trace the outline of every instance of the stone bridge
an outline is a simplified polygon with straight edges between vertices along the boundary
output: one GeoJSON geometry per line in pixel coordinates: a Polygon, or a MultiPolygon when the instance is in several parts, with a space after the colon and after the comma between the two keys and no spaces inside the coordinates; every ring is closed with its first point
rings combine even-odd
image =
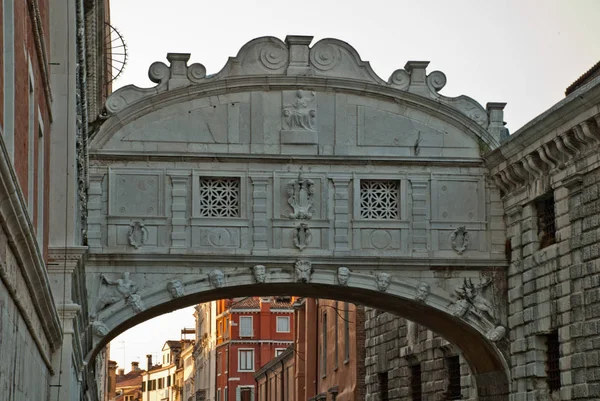
{"type": "Polygon", "coordinates": [[[498,146],[503,129],[503,103],[488,103],[486,108],[467,96],[449,98],[439,94],[447,79],[441,71],[426,72],[428,62],[410,61],[386,81],[377,76],[349,44],[326,38],[311,46],[312,36],[287,36],[285,42],[268,36],[250,41],[217,73],[209,76],[201,63],[188,64],[190,54],[167,54],[168,65],[158,61],[150,66],[149,78],[158,85],[152,88],[124,87],[112,94],[106,104],[106,119],[91,138],[88,199],[86,283],[93,323],[94,349],[87,357],[88,361],[114,336],[142,321],[188,305],[228,297],[267,295],[296,295],[352,301],[396,313],[438,332],[461,349],[472,370],[481,400],[507,399],[510,370],[507,362],[505,229],[499,191],[484,165],[480,154],[498,146]]]}

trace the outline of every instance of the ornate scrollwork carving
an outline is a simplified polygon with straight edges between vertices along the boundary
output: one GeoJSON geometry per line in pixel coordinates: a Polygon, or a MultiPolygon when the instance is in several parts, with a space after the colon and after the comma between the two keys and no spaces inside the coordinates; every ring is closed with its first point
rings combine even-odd
{"type": "Polygon", "coordinates": [[[162,62],[156,62],[152,63],[149,69],[148,74],[150,80],[155,83],[160,83],[169,77],[170,69],[167,65],[162,62]]]}
{"type": "Polygon", "coordinates": [[[450,237],[451,241],[452,248],[460,255],[467,249],[469,242],[469,238],[468,233],[465,226],[460,226],[454,230],[450,237]]]}
{"type": "Polygon", "coordinates": [[[187,72],[187,76],[190,81],[195,83],[199,83],[200,82],[206,78],[206,70],[205,66],[199,63],[193,63],[188,67],[187,72]]]}
{"type": "Polygon", "coordinates": [[[388,288],[391,283],[391,275],[387,273],[377,273],[375,277],[378,290],[383,292],[387,291],[388,288]]]}
{"type": "Polygon", "coordinates": [[[288,201],[289,205],[294,209],[288,216],[292,219],[312,219],[312,207],[314,202],[315,186],[314,181],[308,179],[304,179],[302,175],[302,171],[300,171],[298,178],[287,184],[286,189],[289,196],[288,201]]]}
{"type": "Polygon", "coordinates": [[[130,228],[128,234],[128,239],[129,245],[137,249],[146,243],[148,236],[148,231],[144,224],[138,221],[136,221],[130,224],[130,228]]]}
{"type": "Polygon", "coordinates": [[[260,50],[260,60],[263,66],[270,70],[277,70],[283,67],[287,64],[289,53],[287,49],[282,47],[276,46],[272,44],[265,44],[260,50]]]}
{"type": "Polygon", "coordinates": [[[298,282],[309,283],[311,276],[313,270],[311,262],[307,260],[297,260],[294,265],[295,269],[295,280],[298,282]]]}
{"type": "Polygon", "coordinates": [[[394,71],[388,80],[389,84],[394,86],[399,89],[403,90],[408,88],[410,84],[410,75],[406,70],[402,69],[397,69],[399,70],[394,71]]]}
{"type": "Polygon", "coordinates": [[[439,71],[433,71],[428,75],[426,80],[429,87],[433,92],[439,92],[446,84],[447,80],[446,76],[443,72],[439,71]]]}
{"type": "Polygon", "coordinates": [[[322,43],[318,43],[311,49],[310,54],[310,60],[313,66],[318,69],[322,71],[327,71],[332,69],[336,67],[340,62],[342,57],[341,50],[335,46],[330,44],[322,43]]]}
{"type": "Polygon", "coordinates": [[[342,286],[347,286],[349,278],[351,273],[349,269],[346,267],[339,267],[337,270],[337,276],[338,284],[342,286]]]}
{"type": "Polygon", "coordinates": [[[309,245],[312,239],[312,234],[309,227],[307,223],[301,223],[293,230],[293,241],[295,246],[302,251],[309,245]]]}
{"type": "Polygon", "coordinates": [[[316,131],[316,111],[315,104],[316,94],[312,91],[297,90],[294,98],[291,104],[284,105],[283,111],[285,130],[290,131],[304,131],[302,130],[316,131]]]}

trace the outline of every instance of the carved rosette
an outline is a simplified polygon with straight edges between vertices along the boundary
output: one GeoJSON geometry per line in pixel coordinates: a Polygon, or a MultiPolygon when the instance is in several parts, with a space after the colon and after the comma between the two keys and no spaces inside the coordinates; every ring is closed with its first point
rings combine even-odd
{"type": "Polygon", "coordinates": [[[313,66],[319,70],[324,71],[328,71],[333,69],[339,65],[341,61],[342,57],[342,53],[340,48],[331,44],[321,43],[317,43],[310,51],[310,61],[313,66]]]}
{"type": "Polygon", "coordinates": [[[311,262],[307,260],[297,260],[294,265],[295,269],[295,281],[299,282],[308,283],[310,282],[312,271],[313,271],[311,262]]]}
{"type": "Polygon", "coordinates": [[[308,179],[304,179],[300,171],[298,179],[294,180],[287,184],[286,188],[288,195],[288,203],[293,209],[289,216],[292,219],[312,219],[312,207],[314,203],[315,186],[314,181],[308,179]]]}
{"type": "Polygon", "coordinates": [[[454,230],[450,237],[452,247],[460,256],[467,249],[469,242],[469,238],[468,233],[465,226],[460,226],[454,230]]]}
{"type": "Polygon", "coordinates": [[[261,46],[260,53],[260,61],[263,66],[269,70],[277,70],[287,65],[289,54],[288,49],[283,46],[277,46],[271,43],[261,46]]]}
{"type": "Polygon", "coordinates": [[[309,227],[306,223],[301,223],[293,230],[293,237],[294,245],[301,251],[305,249],[310,243],[312,239],[312,234],[309,227]]]}
{"type": "Polygon", "coordinates": [[[128,239],[129,245],[137,249],[146,243],[148,236],[148,231],[144,224],[138,221],[136,221],[130,224],[130,228],[128,234],[128,239]]]}

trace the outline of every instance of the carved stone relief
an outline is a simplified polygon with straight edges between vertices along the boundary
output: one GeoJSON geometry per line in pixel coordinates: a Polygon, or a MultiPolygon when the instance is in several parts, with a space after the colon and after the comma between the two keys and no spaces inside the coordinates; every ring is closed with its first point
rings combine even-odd
{"type": "Polygon", "coordinates": [[[170,295],[173,299],[178,298],[184,295],[184,286],[181,281],[177,280],[172,280],[167,283],[167,289],[170,295]]]}
{"type": "Polygon", "coordinates": [[[225,278],[223,273],[221,270],[215,269],[209,273],[209,280],[212,286],[216,288],[220,288],[224,286],[225,284],[225,278]]]}
{"type": "Polygon", "coordinates": [[[128,239],[129,245],[137,249],[146,243],[148,238],[148,231],[144,224],[138,221],[136,221],[130,224],[130,228],[128,234],[128,239]]]}
{"type": "Polygon", "coordinates": [[[467,231],[465,226],[460,226],[454,230],[450,237],[453,250],[454,249],[460,256],[467,249],[469,242],[469,235],[467,231]]]}
{"type": "Polygon", "coordinates": [[[121,278],[112,281],[103,274],[100,275],[102,284],[109,286],[114,286],[114,289],[110,288],[101,295],[97,305],[96,310],[99,311],[110,305],[115,303],[122,299],[126,299],[138,291],[138,288],[134,281],[130,279],[130,272],[124,272],[121,278]]]}
{"type": "Polygon", "coordinates": [[[316,93],[313,91],[298,90],[294,92],[283,92],[284,102],[282,116],[283,114],[283,128],[281,134],[281,142],[285,144],[318,144],[316,117],[317,119],[316,97],[316,93]]]}
{"type": "Polygon", "coordinates": [[[339,267],[337,271],[337,277],[339,285],[343,286],[347,286],[350,275],[350,270],[346,267],[339,267]]]}
{"type": "Polygon", "coordinates": [[[496,342],[505,337],[506,331],[505,327],[501,326],[498,326],[493,329],[487,332],[485,337],[491,341],[496,342]]]}
{"type": "Polygon", "coordinates": [[[252,267],[252,269],[253,277],[256,283],[265,283],[266,281],[267,274],[267,270],[265,266],[263,265],[256,265],[252,267]]]}
{"type": "Polygon", "coordinates": [[[488,287],[492,281],[491,279],[483,281],[481,284],[475,285],[473,284],[471,279],[465,278],[463,284],[456,287],[455,291],[457,299],[451,306],[452,313],[456,316],[463,317],[469,310],[477,316],[481,318],[485,318],[492,322],[496,322],[496,318],[495,309],[492,303],[482,295],[483,290],[488,287]]]}
{"type": "Polygon", "coordinates": [[[130,295],[127,299],[126,303],[132,308],[134,312],[139,313],[145,310],[145,306],[139,294],[135,293],[135,294],[130,295]]]}
{"type": "Polygon", "coordinates": [[[101,338],[105,336],[109,333],[109,329],[101,320],[97,320],[97,318],[94,314],[90,317],[92,320],[90,323],[90,327],[91,325],[93,335],[97,337],[101,338]]]}
{"type": "Polygon", "coordinates": [[[425,303],[426,299],[430,292],[430,286],[429,284],[424,282],[420,282],[417,286],[415,293],[415,300],[425,303]]]}
{"type": "Polygon", "coordinates": [[[295,246],[302,251],[307,247],[308,247],[312,239],[312,234],[309,227],[306,223],[301,223],[293,230],[293,241],[295,246]]]}
{"type": "Polygon", "coordinates": [[[113,215],[134,216],[157,216],[161,214],[161,185],[159,185],[159,175],[135,174],[115,174],[115,196],[112,200],[113,210],[113,215]]]}
{"type": "Polygon", "coordinates": [[[295,280],[298,282],[309,283],[311,278],[312,270],[312,265],[310,261],[304,260],[300,260],[295,262],[295,280]]]}
{"type": "Polygon", "coordinates": [[[292,219],[311,219],[313,211],[312,208],[314,203],[315,187],[314,181],[308,179],[304,179],[300,171],[298,178],[287,184],[286,189],[289,197],[288,202],[293,210],[288,216],[292,219]]]}
{"type": "Polygon", "coordinates": [[[391,282],[391,275],[387,273],[380,273],[376,274],[376,281],[377,287],[380,291],[384,292],[388,289],[391,282]]]}

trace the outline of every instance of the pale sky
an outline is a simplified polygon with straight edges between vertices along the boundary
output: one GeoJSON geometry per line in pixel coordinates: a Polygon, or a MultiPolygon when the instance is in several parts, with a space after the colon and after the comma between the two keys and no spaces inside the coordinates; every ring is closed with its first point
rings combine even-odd
{"type": "MultiPolygon", "coordinates": [[[[213,1],[187,0],[113,0],[111,4],[112,23],[123,35],[128,46],[129,58],[123,74],[115,83],[115,89],[131,83],[146,88],[154,85],[147,77],[148,68],[153,61],[165,61],[167,52],[191,52],[190,63],[201,62],[209,74],[219,72],[230,56],[235,56],[243,44],[256,37],[275,36],[283,40],[289,34],[314,36],[313,43],[325,37],[341,39],[353,46],[381,78],[387,80],[393,71],[404,66],[408,60],[426,60],[431,62],[427,71],[440,70],[447,75],[447,84],[440,93],[447,96],[469,95],[484,106],[488,102],[506,102],[505,119],[508,128],[513,132],[563,98],[565,88],[600,60],[600,25],[597,21],[600,11],[600,0],[374,0],[364,1],[300,0],[287,2],[278,0],[213,1]]],[[[129,370],[130,361],[138,358],[145,368],[145,353],[158,354],[165,340],[179,338],[180,328],[193,326],[192,311],[168,314],[146,323],[136,336],[125,333],[113,340],[113,358],[123,367],[122,340],[127,341],[125,370],[129,370]]]]}

